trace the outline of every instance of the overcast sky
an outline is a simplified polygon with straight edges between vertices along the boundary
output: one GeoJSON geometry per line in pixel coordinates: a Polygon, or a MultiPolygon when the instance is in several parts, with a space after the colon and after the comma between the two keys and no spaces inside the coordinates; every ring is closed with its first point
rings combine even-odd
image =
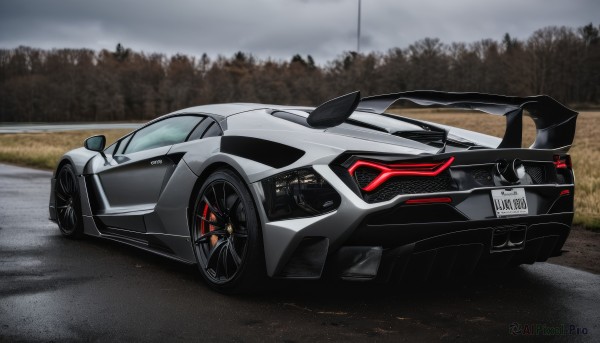
{"type": "MultiPolygon", "coordinates": [[[[72,48],[113,49],[118,42],[136,51],[159,52],[169,54],[182,53],[200,56],[203,52],[213,57],[219,54],[229,56],[239,50],[251,53],[260,58],[289,59],[293,54],[312,55],[318,63],[324,63],[345,51],[356,50],[356,37],[358,0],[111,0],[0,0],[0,48],[12,48],[22,45],[43,48],[72,48]]],[[[600,0],[374,0],[362,0],[362,28],[361,51],[385,51],[394,47],[404,47],[424,37],[437,37],[447,43],[455,41],[471,42],[486,38],[500,40],[505,32],[519,38],[526,38],[535,30],[549,25],[579,27],[592,22],[597,26],[600,18],[600,0]]]]}

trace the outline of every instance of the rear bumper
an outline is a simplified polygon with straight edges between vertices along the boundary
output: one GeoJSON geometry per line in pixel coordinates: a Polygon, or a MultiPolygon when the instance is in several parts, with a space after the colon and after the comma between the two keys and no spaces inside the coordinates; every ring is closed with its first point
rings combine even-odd
{"type": "MultiPolygon", "coordinates": [[[[311,235],[303,238],[291,253],[282,268],[274,276],[280,278],[319,278],[323,276],[359,281],[372,280],[384,282],[421,282],[431,279],[468,275],[479,269],[495,269],[546,261],[549,257],[558,256],[570,232],[573,215],[572,211],[544,215],[478,220],[400,224],[372,224],[380,212],[366,217],[339,246],[332,245],[330,239],[324,236],[311,235]]],[[[417,207],[430,208],[432,214],[436,205],[420,205],[417,207]]]]}
{"type": "Polygon", "coordinates": [[[346,272],[352,264],[341,265],[333,263],[328,269],[330,274],[347,279],[374,279],[385,282],[421,282],[430,279],[467,275],[478,269],[493,269],[545,261],[550,257],[560,255],[561,249],[569,234],[573,213],[562,213],[542,216],[478,221],[418,224],[404,225],[363,225],[357,229],[344,247],[340,248],[339,253],[344,254],[344,250],[356,243],[366,247],[381,247],[383,251],[376,274],[369,277],[368,271],[363,275],[357,275],[354,267],[354,275],[346,272]],[[511,244],[498,248],[500,240],[504,240],[507,228],[524,235],[522,244],[519,237],[517,244],[511,244]]]}

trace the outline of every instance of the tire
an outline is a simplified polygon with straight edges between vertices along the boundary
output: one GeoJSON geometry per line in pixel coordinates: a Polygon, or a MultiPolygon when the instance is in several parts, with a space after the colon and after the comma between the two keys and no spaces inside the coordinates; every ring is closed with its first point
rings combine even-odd
{"type": "Polygon", "coordinates": [[[198,267],[203,278],[213,289],[223,293],[242,293],[251,292],[259,288],[266,278],[262,235],[254,201],[245,184],[234,172],[226,169],[220,169],[211,174],[203,183],[195,199],[192,215],[191,237],[198,267]]]}
{"type": "Polygon", "coordinates": [[[54,190],[57,220],[58,226],[63,236],[76,239],[83,237],[83,222],[79,188],[76,176],[73,167],[69,164],[65,164],[59,171],[56,181],[54,190]]]}

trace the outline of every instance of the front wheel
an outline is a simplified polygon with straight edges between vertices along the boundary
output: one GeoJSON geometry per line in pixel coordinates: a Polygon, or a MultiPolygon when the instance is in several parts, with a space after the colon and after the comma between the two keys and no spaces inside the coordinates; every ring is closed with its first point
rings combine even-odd
{"type": "Polygon", "coordinates": [[[57,217],[57,222],[60,230],[63,235],[70,238],[80,238],[83,234],[83,227],[79,188],[77,182],[74,170],[70,164],[65,164],[60,170],[57,177],[55,185],[55,202],[57,217]]]}
{"type": "Polygon", "coordinates": [[[259,222],[256,213],[254,202],[244,182],[233,172],[223,169],[215,172],[206,179],[196,197],[192,215],[191,235],[198,266],[203,277],[211,287],[219,291],[227,293],[236,293],[250,291],[259,285],[265,276],[264,259],[264,254],[259,222]]]}

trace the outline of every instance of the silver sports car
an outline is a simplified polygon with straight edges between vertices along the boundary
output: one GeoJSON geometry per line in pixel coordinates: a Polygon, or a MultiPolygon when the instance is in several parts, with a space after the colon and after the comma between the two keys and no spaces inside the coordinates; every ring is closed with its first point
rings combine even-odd
{"type": "Polygon", "coordinates": [[[88,137],[83,147],[66,153],[60,160],[51,182],[50,215],[66,237],[94,236],[124,243],[188,264],[196,264],[207,283],[221,292],[248,291],[267,278],[319,279],[326,276],[350,280],[409,281],[468,274],[480,268],[499,268],[540,261],[559,255],[570,230],[573,216],[574,177],[568,152],[574,137],[577,114],[548,96],[514,97],[474,93],[451,93],[431,91],[412,91],[361,98],[358,91],[331,100],[316,108],[292,106],[234,103],[193,107],[159,117],[105,148],[105,136],[88,137]],[[426,106],[434,105],[476,110],[506,117],[506,131],[503,138],[385,113],[399,99],[426,106]],[[533,119],[538,134],[531,148],[522,148],[522,118],[524,113],[533,119]]]}

